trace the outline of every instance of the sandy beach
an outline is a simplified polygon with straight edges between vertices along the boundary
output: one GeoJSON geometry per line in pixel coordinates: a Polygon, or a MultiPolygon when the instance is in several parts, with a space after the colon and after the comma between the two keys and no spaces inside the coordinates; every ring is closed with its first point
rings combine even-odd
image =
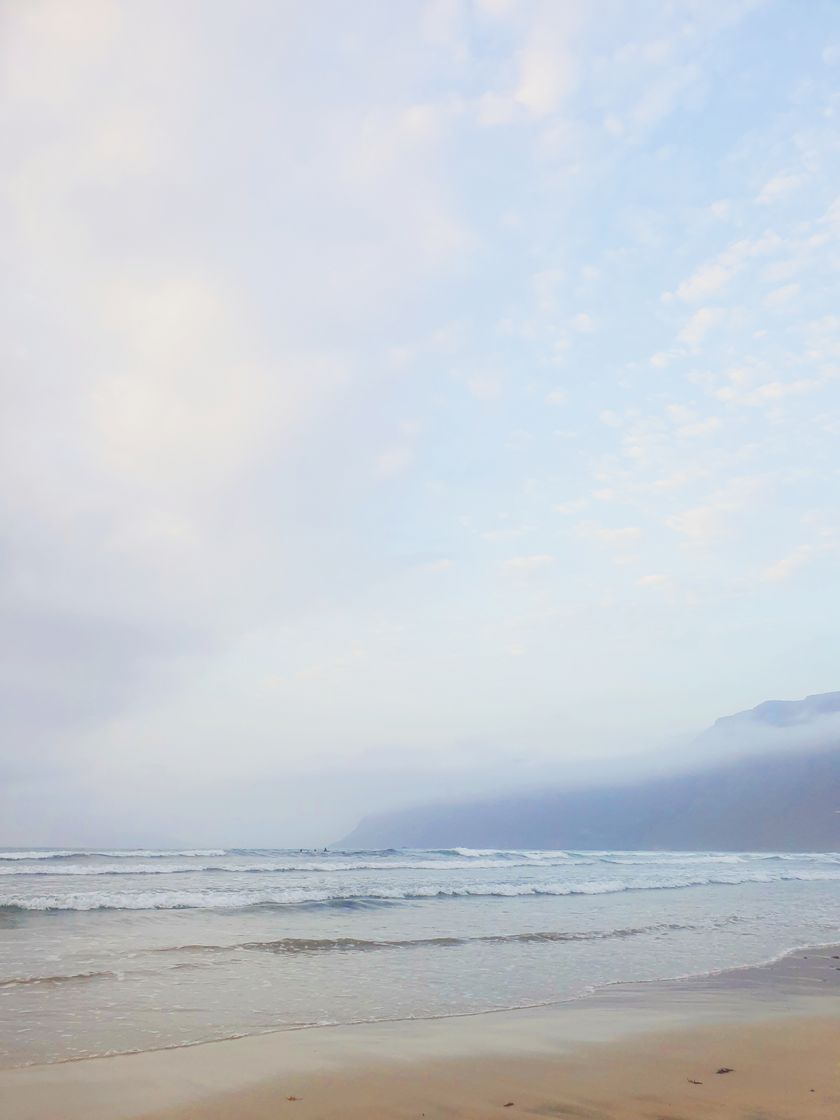
{"type": "Polygon", "coordinates": [[[801,951],[771,965],[681,981],[614,986],[581,1001],[493,1014],[281,1032],[184,1048],[14,1069],[0,1072],[0,1091],[7,1120],[267,1120],[290,1115],[305,1120],[336,1117],[477,1118],[517,1115],[570,1118],[645,1118],[663,1120],[711,1117],[792,1120],[837,1117],[840,1107],[840,949],[801,951]]]}

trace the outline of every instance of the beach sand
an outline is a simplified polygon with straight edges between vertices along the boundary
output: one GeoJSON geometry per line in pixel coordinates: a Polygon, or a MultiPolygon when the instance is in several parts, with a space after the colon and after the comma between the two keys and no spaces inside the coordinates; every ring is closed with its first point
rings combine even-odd
{"type": "Polygon", "coordinates": [[[0,1112],[5,1120],[273,1120],[280,1118],[414,1118],[557,1117],[569,1120],[731,1118],[742,1120],[803,1120],[840,1117],[840,948],[799,952],[773,965],[683,981],[616,986],[574,1003],[448,1019],[307,1029],[169,1050],[0,1071],[0,1112]]]}

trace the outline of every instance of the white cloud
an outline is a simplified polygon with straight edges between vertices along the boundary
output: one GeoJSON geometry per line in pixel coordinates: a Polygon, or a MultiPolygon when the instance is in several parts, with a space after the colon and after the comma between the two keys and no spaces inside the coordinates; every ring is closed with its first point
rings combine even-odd
{"type": "Polygon", "coordinates": [[[685,510],[668,518],[665,523],[669,528],[682,535],[696,541],[705,541],[722,533],[724,529],[726,518],[726,510],[717,505],[704,505],[685,510]]]}
{"type": "MultiPolygon", "coordinates": [[[[575,4],[564,5],[540,4],[529,14],[529,18],[518,21],[516,27],[522,37],[515,58],[515,74],[513,80],[485,91],[478,101],[477,117],[480,123],[486,125],[508,124],[522,111],[537,119],[548,118],[557,112],[577,87],[579,75],[577,57],[574,46],[584,9],[575,4]]],[[[487,0],[480,5],[483,13],[499,19],[513,12],[516,7],[501,0],[487,0]]]]}
{"type": "Polygon", "coordinates": [[[801,174],[789,173],[779,173],[766,182],[756,197],[755,202],[760,205],[771,205],[786,198],[794,192],[802,185],[804,178],[801,174]]]}
{"type": "Polygon", "coordinates": [[[124,23],[120,7],[109,0],[85,0],[71,9],[59,0],[41,0],[4,12],[4,34],[7,46],[15,48],[4,51],[4,85],[7,95],[22,102],[61,105],[75,88],[85,80],[90,70],[102,61],[118,42],[124,23]]]}
{"type": "Polygon", "coordinates": [[[573,318],[573,325],[576,330],[581,333],[590,333],[594,331],[596,327],[595,321],[589,313],[581,312],[573,318]]]}
{"type": "Polygon", "coordinates": [[[573,55],[550,44],[532,43],[521,52],[519,82],[514,94],[514,100],[535,115],[543,116],[555,110],[563,99],[574,87],[576,80],[576,66],[573,55]]]}
{"type": "Polygon", "coordinates": [[[516,572],[531,572],[551,566],[554,562],[554,557],[548,554],[536,554],[532,555],[523,555],[514,557],[505,562],[505,566],[508,570],[516,572]]]}
{"type": "MultiPolygon", "coordinates": [[[[515,741],[526,757],[557,722],[557,671],[575,709],[610,717],[598,704],[606,686],[643,737],[651,717],[670,728],[722,714],[735,696],[711,685],[688,717],[682,701],[667,710],[672,651],[692,626],[680,672],[712,681],[716,673],[752,695],[792,684],[785,649],[808,644],[807,627],[831,594],[831,563],[768,599],[765,588],[803,563],[788,526],[803,524],[802,504],[830,503],[837,471],[836,367],[840,351],[832,285],[839,207],[829,74],[781,52],[767,74],[755,72],[755,98],[726,122],[713,110],[733,79],[752,25],[737,22],[750,3],[636,6],[531,0],[420,0],[405,19],[393,5],[332,5],[325,35],[322,4],[131,4],[127,0],[30,0],[5,6],[0,82],[9,128],[0,161],[7,205],[0,217],[8,281],[0,337],[1,771],[10,756],[40,790],[49,768],[38,742],[90,778],[104,806],[136,806],[136,819],[159,802],[132,777],[165,769],[181,828],[224,828],[231,842],[327,842],[352,825],[323,806],[337,790],[342,815],[420,788],[405,770],[482,743],[474,775],[501,772],[501,745],[515,741]],[[786,174],[802,167],[809,189],[768,188],[763,205],[752,204],[771,156],[786,174]],[[276,792],[255,836],[251,791],[219,779],[238,770],[276,792]],[[362,801],[348,802],[345,789],[359,758],[385,758],[393,783],[365,774],[362,801]],[[747,472],[779,483],[762,495],[729,482],[747,472]],[[513,680],[507,651],[527,652],[528,672],[513,680]],[[196,772],[218,789],[199,812],[196,772]],[[714,557],[683,546],[721,536],[714,557]],[[705,108],[708,127],[691,133],[684,122],[705,108]],[[779,115],[777,89],[799,91],[779,115]],[[764,560],[764,597],[774,609],[756,614],[764,560]]],[[[0,819],[25,815],[13,786],[0,782],[0,819]]],[[[817,557],[835,540],[826,526],[808,527],[817,557]]],[[[65,789],[51,801],[56,812],[78,803],[65,789]]],[[[813,34],[831,42],[818,12],[813,34]]],[[[592,755],[603,729],[580,746],[592,755]]]]}
{"type": "Polygon", "coordinates": [[[712,261],[701,266],[686,280],[680,283],[676,290],[676,297],[690,303],[718,294],[731,280],[732,269],[721,263],[712,261]]]}
{"type": "Polygon", "coordinates": [[[722,425],[721,419],[716,416],[709,416],[704,419],[695,421],[679,426],[676,430],[678,435],[691,439],[705,436],[720,429],[722,425]]]}
{"type": "Polygon", "coordinates": [[[480,13],[498,19],[503,18],[513,13],[519,0],[475,0],[476,7],[480,13]]]}
{"type": "Polygon", "coordinates": [[[489,92],[482,95],[477,102],[476,116],[478,121],[481,125],[490,127],[509,124],[513,120],[515,113],[515,104],[509,96],[489,92]]]}
{"type": "Polygon", "coordinates": [[[502,393],[502,382],[499,376],[487,374],[477,374],[470,377],[467,381],[467,387],[469,391],[476,399],[486,401],[497,399],[502,393]]]}
{"type": "Polygon", "coordinates": [[[456,60],[461,61],[465,59],[467,52],[465,37],[465,30],[462,20],[462,9],[459,0],[427,0],[421,14],[421,29],[427,41],[436,46],[442,47],[449,51],[456,60]]]}
{"type": "Polygon", "coordinates": [[[814,559],[814,548],[803,544],[781,559],[764,570],[762,577],[766,582],[777,583],[785,582],[814,559]]]}
{"type": "Polygon", "coordinates": [[[726,319],[726,311],[718,307],[704,307],[695,311],[678,334],[678,340],[694,347],[698,346],[704,339],[709,330],[721,324],[726,319]]]}
{"type": "Polygon", "coordinates": [[[820,388],[821,382],[816,379],[801,378],[786,382],[778,381],[771,381],[752,387],[747,384],[735,383],[717,390],[714,395],[720,400],[732,404],[749,407],[760,407],[778,403],[788,397],[795,397],[810,393],[820,388]]]}
{"type": "Polygon", "coordinates": [[[667,368],[672,362],[674,355],[668,352],[660,351],[653,354],[649,360],[650,365],[655,368],[667,368]]]}
{"type": "Polygon", "coordinates": [[[792,283],[787,285],[781,286],[775,289],[766,296],[764,301],[766,306],[772,308],[776,308],[784,306],[792,302],[798,295],[800,291],[800,285],[797,283],[792,283]]]}
{"type": "Polygon", "coordinates": [[[415,421],[404,421],[400,426],[400,432],[399,437],[378,455],[376,461],[376,473],[383,478],[393,478],[405,472],[414,462],[416,451],[416,445],[420,425],[415,421]]]}
{"type": "Polygon", "coordinates": [[[732,517],[752,506],[758,499],[765,485],[765,479],[747,476],[731,478],[703,504],[679,512],[667,518],[665,523],[668,528],[696,543],[703,544],[723,535],[729,530],[732,517]]]}
{"type": "Polygon", "coordinates": [[[637,585],[641,587],[657,587],[662,586],[668,583],[668,577],[662,574],[653,573],[640,577],[637,581],[637,585]]]}
{"type": "Polygon", "coordinates": [[[641,536],[641,528],[635,526],[613,527],[606,527],[593,524],[587,524],[579,527],[581,534],[610,548],[622,548],[637,541],[641,536]]]}
{"type": "Polygon", "coordinates": [[[702,264],[685,280],[678,285],[674,294],[680,300],[691,303],[716,296],[728,286],[734,276],[738,274],[749,260],[767,255],[777,250],[781,244],[781,239],[774,231],[766,231],[758,237],[744,239],[733,243],[716,257],[702,264]]]}
{"type": "Polygon", "coordinates": [[[554,512],[564,515],[570,515],[576,513],[587,505],[586,499],[577,499],[555,504],[553,507],[554,512]]]}
{"type": "Polygon", "coordinates": [[[427,562],[419,566],[421,569],[430,572],[441,572],[450,570],[453,566],[453,561],[449,558],[441,558],[436,560],[427,562]]]}
{"type": "Polygon", "coordinates": [[[482,539],[494,542],[508,540],[520,537],[531,531],[530,526],[520,525],[510,525],[501,528],[483,531],[480,535],[482,539]]]}

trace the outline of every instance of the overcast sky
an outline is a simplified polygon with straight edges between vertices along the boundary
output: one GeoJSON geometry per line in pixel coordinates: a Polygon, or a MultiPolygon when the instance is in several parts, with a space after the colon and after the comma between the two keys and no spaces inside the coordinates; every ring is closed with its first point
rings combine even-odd
{"type": "Polygon", "coordinates": [[[621,767],[621,758],[668,747],[725,714],[766,700],[840,688],[837,661],[840,448],[838,250],[840,238],[840,12],[834,0],[547,0],[353,0],[131,0],[7,0],[2,6],[2,414],[0,418],[0,843],[326,843],[348,830],[365,810],[621,767]]]}

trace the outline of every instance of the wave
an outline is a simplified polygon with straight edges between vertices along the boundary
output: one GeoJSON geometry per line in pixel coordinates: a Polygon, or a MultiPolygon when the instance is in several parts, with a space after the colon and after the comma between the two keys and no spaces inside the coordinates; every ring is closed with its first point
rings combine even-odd
{"type": "Polygon", "coordinates": [[[36,850],[24,851],[0,850],[0,861],[61,860],[72,858],[79,858],[103,856],[113,858],[159,858],[182,857],[221,857],[228,854],[227,849],[186,849],[178,850],[126,849],[101,849],[77,850],[36,850]]]}
{"type": "Polygon", "coordinates": [[[440,849],[436,850],[438,854],[464,857],[474,859],[479,859],[487,857],[496,857],[506,859],[514,859],[523,857],[528,861],[567,860],[578,855],[586,855],[582,853],[571,853],[565,850],[501,849],[477,849],[465,847],[456,847],[452,849],[440,849]]]}
{"type": "MultiPolygon", "coordinates": [[[[529,860],[501,859],[477,859],[452,859],[445,862],[429,860],[401,861],[393,860],[386,863],[362,862],[333,863],[323,862],[296,863],[216,864],[129,864],[123,865],[62,863],[56,866],[0,867],[0,877],[46,875],[53,876],[154,875],[197,873],[262,874],[302,873],[335,873],[361,871],[420,870],[427,871],[493,869],[532,866],[529,860]]],[[[550,867],[554,861],[545,860],[541,866],[550,867]]]]}
{"type": "Polygon", "coordinates": [[[462,946],[472,944],[539,943],[592,941],[627,938],[652,933],[692,930],[698,926],[675,923],[659,923],[646,926],[587,931],[531,931],[513,934],[481,935],[469,937],[443,936],[409,939],[363,939],[350,937],[328,938],[283,938],[265,941],[251,941],[223,945],[205,944],[191,944],[165,947],[154,951],[159,953],[182,952],[215,953],[243,950],[285,954],[331,952],[365,952],[382,950],[462,946]]]}
{"type": "Polygon", "coordinates": [[[311,862],[294,865],[298,870],[325,870],[349,867],[378,869],[382,867],[453,866],[454,860],[468,860],[463,866],[476,866],[489,859],[505,863],[542,864],[561,861],[586,862],[593,861],[639,865],[710,863],[736,863],[758,861],[839,861],[839,852],[709,852],[518,849],[454,847],[435,849],[293,849],[247,848],[119,849],[112,848],[0,850],[0,862],[60,861],[72,859],[82,860],[105,857],[120,860],[141,859],[249,857],[269,860],[309,858],[311,862]],[[345,861],[354,859],[361,862],[354,864],[345,861]]]}
{"type": "MultiPolygon", "coordinates": [[[[625,939],[647,935],[701,929],[699,925],[663,922],[643,926],[581,931],[528,931],[517,933],[468,936],[442,936],[407,939],[368,939],[349,937],[327,938],[283,938],[261,941],[249,941],[224,944],[182,944],[147,950],[151,954],[185,954],[212,955],[245,951],[283,955],[361,952],[461,947],[473,944],[506,944],[573,943],[625,939]]],[[[154,975],[162,970],[156,969],[129,973],[110,970],[102,970],[0,979],[0,989],[37,986],[53,986],[106,979],[120,980],[129,975],[154,975]]],[[[181,962],[167,966],[164,971],[202,968],[200,963],[181,962]]],[[[735,916],[720,919],[717,924],[740,920],[735,916]]]]}
{"type": "Polygon", "coordinates": [[[635,852],[628,856],[615,854],[601,855],[597,857],[600,862],[614,865],[651,867],[656,866],[669,866],[707,864],[741,864],[750,862],[749,855],[733,854],[688,854],[676,853],[669,858],[665,853],[658,853],[652,858],[635,858],[635,852]]]}
{"type": "Polygon", "coordinates": [[[62,863],[56,866],[0,867],[0,877],[12,877],[16,878],[38,876],[58,877],[120,875],[162,875],[235,870],[252,870],[222,866],[185,864],[181,865],[123,865],[91,864],[85,865],[62,863]]]}
{"type": "Polygon", "coordinates": [[[0,989],[45,985],[50,986],[72,982],[82,982],[92,980],[117,978],[119,974],[109,970],[41,976],[18,977],[0,980],[0,989]]]}
{"type": "Polygon", "coordinates": [[[107,910],[242,909],[254,907],[275,907],[323,904],[398,902],[453,898],[505,898],[535,896],[599,895],[639,890],[669,890],[711,885],[733,885],[787,881],[840,881],[840,871],[803,870],[781,874],[763,873],[677,877],[667,880],[626,881],[614,880],[550,883],[484,883],[451,885],[419,884],[402,889],[382,887],[371,890],[332,891],[301,887],[230,890],[147,890],[130,893],[102,891],[34,896],[0,895],[0,911],[47,910],[67,910],[72,911],[107,910]]]}
{"type": "Polygon", "coordinates": [[[0,852],[0,861],[16,861],[29,860],[58,859],[75,856],[86,853],[80,853],[73,851],[52,850],[48,851],[35,850],[33,851],[6,851],[0,852]]]}

